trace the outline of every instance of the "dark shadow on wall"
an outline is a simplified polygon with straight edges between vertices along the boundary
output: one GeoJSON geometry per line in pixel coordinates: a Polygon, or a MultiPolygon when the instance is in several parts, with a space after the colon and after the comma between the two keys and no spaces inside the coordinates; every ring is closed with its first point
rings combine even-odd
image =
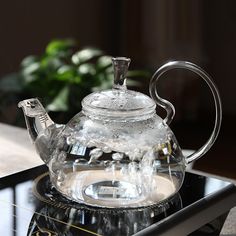
{"type": "MultiPolygon", "coordinates": [[[[17,71],[21,60],[26,56],[32,54],[40,54],[48,42],[54,38],[66,38],[71,37],[78,40],[81,47],[88,46],[99,47],[107,53],[116,56],[127,56],[132,58],[131,69],[148,69],[153,73],[164,62],[175,59],[191,61],[203,67],[214,79],[220,91],[223,105],[223,119],[222,130],[216,144],[206,157],[198,162],[202,162],[205,169],[209,169],[215,162],[214,172],[220,174],[223,168],[230,173],[234,171],[233,165],[235,149],[233,141],[236,130],[233,123],[236,116],[236,101],[235,96],[236,84],[234,68],[236,52],[236,2],[232,0],[225,2],[221,0],[207,1],[182,0],[178,1],[166,0],[117,0],[113,1],[105,0],[95,1],[91,0],[81,1],[73,0],[69,1],[41,1],[33,2],[29,0],[15,1],[10,0],[0,2],[0,66],[0,76],[17,71]]],[[[160,95],[170,100],[176,106],[176,118],[172,126],[182,147],[197,149],[208,137],[213,126],[214,116],[214,107],[210,92],[206,85],[191,73],[173,71],[165,76],[161,81],[159,90],[160,95]]],[[[142,84],[138,89],[143,92],[148,93],[148,81],[143,79],[142,84]]],[[[158,109],[158,113],[164,116],[162,109],[158,109]]]]}
{"type": "Polygon", "coordinates": [[[119,40],[117,36],[119,33],[120,2],[107,0],[97,1],[87,0],[89,1],[79,1],[73,0],[69,2],[62,0],[57,1],[53,0],[48,2],[48,1],[33,2],[29,0],[24,0],[19,2],[11,1],[2,1],[0,4],[0,50],[1,54],[0,61],[1,66],[0,71],[0,76],[17,70],[20,62],[25,56],[33,54],[41,54],[46,44],[51,40],[55,38],[74,38],[78,40],[81,47],[88,46],[95,46],[103,49],[110,53],[116,53],[119,48],[119,40]]]}

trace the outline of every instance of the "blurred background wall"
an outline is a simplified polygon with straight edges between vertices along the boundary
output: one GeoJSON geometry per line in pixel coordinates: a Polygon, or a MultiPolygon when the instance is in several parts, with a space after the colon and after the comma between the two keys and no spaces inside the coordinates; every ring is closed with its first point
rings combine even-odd
{"type": "MultiPolygon", "coordinates": [[[[28,55],[42,53],[46,45],[51,39],[60,38],[74,38],[79,41],[80,47],[91,46],[97,47],[114,56],[129,56],[132,60],[131,69],[148,69],[153,73],[164,62],[175,59],[191,61],[201,66],[212,76],[220,91],[223,105],[223,120],[222,129],[216,144],[206,157],[198,161],[206,170],[212,166],[215,172],[220,174],[234,172],[235,166],[231,163],[236,163],[234,155],[235,151],[234,143],[235,133],[236,101],[235,97],[236,81],[235,77],[236,37],[236,1],[232,0],[225,1],[221,0],[210,1],[178,0],[102,0],[98,1],[88,0],[73,0],[67,1],[63,0],[39,1],[21,0],[23,1],[3,0],[0,4],[0,77],[18,70],[21,60],[28,55]]],[[[176,106],[176,117],[171,127],[175,132],[182,147],[195,149],[199,147],[210,135],[214,120],[214,106],[209,89],[199,78],[191,73],[180,71],[173,71],[164,76],[161,81],[159,90],[161,96],[170,100],[176,106]]],[[[148,80],[143,80],[139,90],[148,93],[148,80]]],[[[11,123],[6,116],[1,122],[11,123]]],[[[165,115],[161,108],[157,110],[161,115],[165,115]]]]}

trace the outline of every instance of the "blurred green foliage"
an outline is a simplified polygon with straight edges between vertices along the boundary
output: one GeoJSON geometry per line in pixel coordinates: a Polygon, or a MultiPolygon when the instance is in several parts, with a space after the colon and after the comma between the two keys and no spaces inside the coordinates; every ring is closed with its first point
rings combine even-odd
{"type": "MultiPolygon", "coordinates": [[[[81,100],[88,94],[94,91],[107,89],[112,87],[113,79],[113,70],[110,56],[106,55],[100,50],[96,48],[85,48],[80,50],[76,50],[78,45],[75,40],[68,39],[62,40],[53,40],[47,45],[44,53],[39,56],[29,56],[23,59],[20,66],[20,71],[6,76],[0,80],[0,113],[5,114],[7,106],[13,101],[20,100],[32,97],[37,97],[41,100],[48,112],[53,112],[56,117],[60,116],[60,121],[64,122],[71,116],[80,111],[81,107],[81,100]]],[[[144,71],[129,71],[127,77],[147,77],[149,74],[144,71]]]]}

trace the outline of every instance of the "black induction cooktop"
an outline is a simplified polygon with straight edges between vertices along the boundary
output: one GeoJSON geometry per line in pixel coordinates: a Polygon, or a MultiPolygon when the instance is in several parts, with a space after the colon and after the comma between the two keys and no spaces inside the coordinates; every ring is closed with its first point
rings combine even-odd
{"type": "Polygon", "coordinates": [[[236,187],[232,184],[228,182],[214,178],[190,173],[186,173],[185,180],[179,193],[159,205],[136,209],[120,209],[120,210],[96,208],[89,207],[85,205],[72,202],[61,196],[51,184],[49,179],[47,166],[44,165],[1,178],[0,179],[0,235],[5,236],[25,236],[64,235],[68,236],[77,235],[166,235],[218,235],[227,213],[236,203],[236,187]]]}

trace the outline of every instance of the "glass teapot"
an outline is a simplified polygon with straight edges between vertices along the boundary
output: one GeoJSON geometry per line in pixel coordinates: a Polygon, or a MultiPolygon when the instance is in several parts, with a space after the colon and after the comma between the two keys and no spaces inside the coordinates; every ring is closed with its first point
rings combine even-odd
{"type": "Polygon", "coordinates": [[[65,125],[54,124],[37,98],[29,99],[20,102],[18,106],[23,108],[27,127],[30,135],[41,158],[48,165],[51,182],[60,193],[71,200],[93,206],[109,208],[132,208],[149,206],[165,201],[179,190],[183,181],[186,165],[199,158],[207,152],[214,142],[220,129],[222,113],[220,98],[216,87],[206,72],[194,64],[183,61],[174,61],[166,63],[154,73],[149,86],[151,98],[141,93],[126,89],[126,75],[130,61],[129,58],[120,57],[112,59],[114,70],[114,83],[112,89],[90,94],[82,100],[82,111],[76,115],[65,125]],[[159,97],[157,93],[157,81],[166,71],[177,68],[184,68],[194,72],[204,79],[210,88],[214,98],[216,112],[214,129],[208,141],[198,150],[189,156],[185,157],[173,133],[169,127],[175,113],[173,105],[169,102],[159,97]],[[166,109],[167,115],[164,120],[156,114],[156,104],[166,109]]]}

